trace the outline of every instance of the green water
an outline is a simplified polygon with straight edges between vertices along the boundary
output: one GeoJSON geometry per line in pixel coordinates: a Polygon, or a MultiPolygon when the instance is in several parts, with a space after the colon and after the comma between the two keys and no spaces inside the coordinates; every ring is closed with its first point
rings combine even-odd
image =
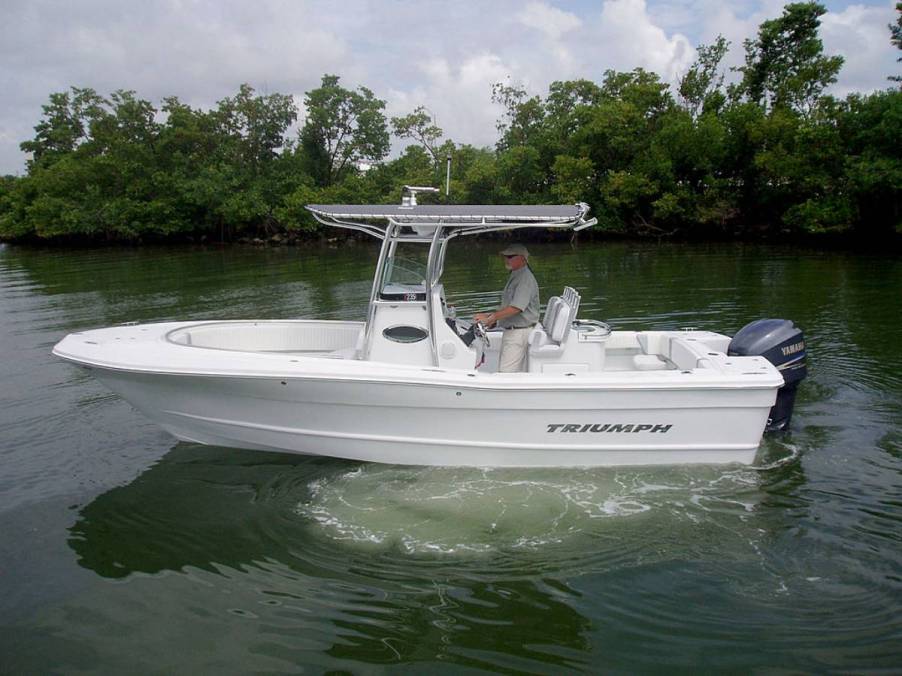
{"type": "MultiPolygon", "coordinates": [[[[557,470],[489,470],[384,466],[177,443],[80,370],[49,356],[52,345],[68,332],[130,321],[257,317],[363,319],[376,250],[367,244],[315,250],[234,248],[67,251],[0,247],[0,673],[480,672],[576,673],[821,672],[895,671],[902,667],[902,264],[898,257],[753,246],[610,243],[530,246],[544,298],[570,283],[583,293],[582,317],[608,320],[618,329],[696,327],[730,333],[760,316],[791,317],[806,330],[811,375],[800,390],[792,433],[766,439],[754,467],[557,470]]],[[[495,302],[506,276],[491,244],[453,244],[445,278],[449,298],[465,317],[495,302]]]]}

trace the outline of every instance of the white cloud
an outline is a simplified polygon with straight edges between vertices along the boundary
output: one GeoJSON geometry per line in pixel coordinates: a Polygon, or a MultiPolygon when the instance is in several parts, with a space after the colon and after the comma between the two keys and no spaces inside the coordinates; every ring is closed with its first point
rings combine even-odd
{"type": "Polygon", "coordinates": [[[583,22],[575,15],[550,6],[543,2],[532,1],[517,16],[520,22],[527,27],[540,31],[552,40],[558,40],[564,34],[581,26],[583,22]]]}
{"type": "MultiPolygon", "coordinates": [[[[345,86],[365,85],[388,102],[388,115],[404,114],[423,104],[433,112],[439,125],[458,143],[493,145],[498,108],[490,102],[491,83],[507,79],[525,85],[532,94],[545,94],[551,81],[583,77],[599,81],[606,69],[625,70],[641,67],[657,72],[666,82],[674,82],[695,58],[693,44],[712,41],[719,32],[734,43],[726,65],[742,62],[742,39],[753,36],[762,20],[780,15],[782,0],[571,0],[563,10],[561,0],[496,0],[490,3],[473,0],[394,0],[390,3],[376,0],[260,0],[252,4],[231,0],[148,0],[139,4],[105,0],[60,3],[49,0],[3,0],[3,20],[0,25],[0,173],[21,171],[25,160],[17,144],[31,136],[49,94],[75,85],[93,87],[103,94],[126,87],[155,102],[171,94],[196,107],[209,107],[247,82],[261,92],[293,94],[299,103],[325,72],[340,75],[345,86]]],[[[886,87],[886,76],[899,72],[885,25],[894,20],[893,1],[875,0],[827,14],[822,21],[826,50],[846,56],[836,93],[886,87]]]]}
{"type": "MultiPolygon", "coordinates": [[[[495,38],[492,49],[484,49],[455,61],[445,57],[431,59],[422,64],[414,88],[395,87],[388,92],[389,116],[410,112],[418,105],[425,105],[450,139],[476,145],[492,145],[496,139],[495,123],[501,112],[500,107],[490,102],[491,84],[507,80],[522,85],[532,94],[544,95],[550,82],[581,77],[600,80],[607,69],[626,70],[641,67],[657,72],[669,83],[694,60],[694,52],[686,37],[678,34],[670,36],[654,24],[643,0],[608,0],[599,4],[586,21],[538,2],[531,3],[516,16],[517,23],[508,26],[512,31],[518,23],[530,29],[518,39],[510,35],[503,39],[495,38]],[[535,41],[531,29],[541,30],[545,40],[535,41]]],[[[497,10],[497,16],[485,15],[482,22],[500,25],[505,21],[503,7],[497,10]]]]}
{"type": "Polygon", "coordinates": [[[397,116],[408,113],[418,106],[425,106],[434,119],[435,123],[443,129],[445,136],[459,143],[469,143],[477,146],[492,145],[496,139],[495,122],[501,112],[499,107],[489,101],[492,83],[503,81],[512,69],[497,55],[487,51],[472,56],[456,67],[446,59],[436,58],[423,63],[421,67],[423,80],[421,84],[410,90],[389,90],[388,95],[388,116],[397,116]]]}
{"type": "MultiPolygon", "coordinates": [[[[890,44],[887,25],[895,20],[894,1],[879,0],[874,4],[853,4],[840,11],[829,11],[821,17],[820,35],[827,55],[842,55],[845,61],[837,82],[829,91],[840,97],[852,92],[868,93],[888,86],[887,77],[899,71],[895,64],[896,55],[890,44]]],[[[713,0],[695,0],[691,3],[692,11],[700,20],[701,29],[696,41],[711,44],[719,33],[731,42],[731,49],[723,64],[725,68],[741,66],[744,62],[744,40],[756,37],[760,24],[768,19],[779,17],[782,13],[784,2],[780,0],[765,0],[753,3],[741,2],[724,3],[713,0]]],[[[728,73],[728,79],[737,77],[728,73]]]]}
{"type": "Polygon", "coordinates": [[[695,56],[694,49],[687,38],[678,32],[670,36],[654,22],[644,0],[609,0],[604,2],[593,38],[600,56],[609,62],[608,67],[620,70],[629,70],[640,67],[657,72],[665,81],[672,82],[691,64],[695,56]]]}
{"type": "Polygon", "coordinates": [[[863,5],[851,5],[841,12],[831,12],[822,17],[821,33],[826,53],[842,55],[845,61],[837,82],[831,90],[835,95],[843,96],[856,91],[872,91],[876,89],[884,89],[891,85],[886,77],[899,74],[900,68],[896,61],[898,51],[891,48],[888,26],[895,18],[891,2],[888,7],[867,7],[863,5]]]}
{"type": "Polygon", "coordinates": [[[50,93],[67,90],[70,86],[89,87],[104,95],[121,88],[137,90],[138,95],[157,103],[165,96],[175,95],[190,105],[208,107],[220,99],[234,94],[241,82],[249,82],[261,92],[301,92],[317,84],[319,75],[351,59],[344,38],[320,29],[303,4],[262,5],[253,11],[238,5],[168,1],[138,5],[88,0],[72,4],[21,2],[4,8],[4,20],[0,25],[0,79],[4,92],[0,115],[17,143],[0,145],[0,172],[20,171],[25,157],[17,151],[18,142],[29,138],[50,93]]]}

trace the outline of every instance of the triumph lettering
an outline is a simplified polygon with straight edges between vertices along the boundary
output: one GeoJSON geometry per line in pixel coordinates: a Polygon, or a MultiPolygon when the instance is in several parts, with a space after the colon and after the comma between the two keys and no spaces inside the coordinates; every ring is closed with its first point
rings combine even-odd
{"type": "Polygon", "coordinates": [[[616,432],[632,432],[633,428],[633,424],[620,425],[622,424],[616,424],[612,425],[609,431],[613,433],[616,432]]]}
{"type": "Polygon", "coordinates": [[[620,423],[614,424],[610,423],[600,424],[585,423],[581,424],[575,424],[558,423],[554,424],[547,424],[547,433],[639,433],[643,432],[652,433],[665,433],[669,432],[673,425],[671,424],[648,424],[620,423]]]}

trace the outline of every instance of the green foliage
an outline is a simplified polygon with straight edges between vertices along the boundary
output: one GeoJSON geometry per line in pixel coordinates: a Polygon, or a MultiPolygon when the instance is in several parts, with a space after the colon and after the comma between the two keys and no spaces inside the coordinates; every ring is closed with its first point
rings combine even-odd
{"type": "Polygon", "coordinates": [[[492,87],[492,101],[502,106],[504,111],[496,126],[500,137],[497,146],[499,152],[511,147],[531,145],[542,126],[545,117],[545,111],[541,100],[538,96],[530,97],[522,86],[500,83],[495,83],[492,87]]]}
{"type": "Polygon", "coordinates": [[[762,22],[756,39],[745,41],[746,65],[738,70],[744,75],[736,93],[756,103],[762,103],[768,108],[787,107],[801,113],[809,113],[814,109],[825,88],[834,82],[843,62],[840,56],[823,56],[823,43],[818,36],[819,19],[827,10],[817,2],[791,3],[784,7],[782,17],[762,22]]]}
{"type": "Polygon", "coordinates": [[[585,200],[591,193],[597,178],[591,159],[584,157],[574,157],[567,155],[558,155],[555,159],[553,170],[554,183],[551,190],[556,201],[566,204],[570,204],[585,200]]]}
{"type": "Polygon", "coordinates": [[[729,49],[729,42],[719,35],[713,45],[700,45],[697,50],[697,59],[680,81],[678,91],[686,108],[695,119],[702,111],[715,112],[722,106],[725,100],[721,92],[724,77],[720,69],[720,64],[729,49]]]}
{"type": "Polygon", "coordinates": [[[541,168],[539,151],[535,147],[521,145],[509,148],[499,154],[497,160],[497,178],[501,185],[495,188],[500,202],[513,202],[519,200],[528,203],[545,201],[543,191],[546,174],[541,168]]]}
{"type": "Polygon", "coordinates": [[[52,93],[48,104],[43,106],[44,119],[36,125],[34,139],[21,143],[21,149],[32,156],[28,167],[47,166],[74,151],[80,145],[90,139],[90,130],[94,122],[103,116],[106,102],[91,89],[81,89],[72,87],[70,92],[52,93]]]}
{"type": "Polygon", "coordinates": [[[631,106],[646,120],[653,120],[658,118],[670,109],[674,103],[667,84],[661,82],[657,74],[638,68],[630,72],[618,72],[610,70],[605,71],[601,91],[602,100],[621,102],[631,106]]]}
{"type": "Polygon", "coordinates": [[[442,129],[435,125],[430,115],[423,106],[418,106],[412,113],[401,117],[393,117],[391,121],[394,134],[400,138],[408,138],[417,141],[432,157],[434,163],[438,164],[440,160],[438,142],[443,135],[442,129]]]}
{"type": "Polygon", "coordinates": [[[379,99],[367,87],[361,87],[356,91],[347,90],[339,85],[339,76],[324,75],[320,87],[307,93],[305,100],[307,118],[301,133],[302,144],[308,156],[310,173],[319,185],[328,186],[342,178],[360,161],[378,161],[385,157],[389,149],[389,137],[384,114],[385,102],[379,99]]]}
{"type": "MultiPolygon", "coordinates": [[[[890,24],[888,25],[891,35],[891,41],[898,49],[902,50],[902,2],[897,2],[895,8],[898,14],[895,24],[890,24]]],[[[892,81],[902,82],[902,76],[890,76],[888,79],[892,81]]],[[[898,57],[896,62],[902,62],[902,57],[898,57]]]]}
{"type": "Polygon", "coordinates": [[[902,230],[902,167],[899,150],[902,146],[902,91],[897,89],[880,92],[864,97],[854,95],[848,98],[839,115],[839,128],[845,155],[845,169],[850,194],[858,208],[859,220],[853,225],[864,235],[869,237],[902,230]]]}
{"type": "Polygon", "coordinates": [[[26,217],[26,207],[32,198],[30,178],[22,178],[11,176],[2,176],[0,180],[0,236],[13,239],[26,237],[31,234],[26,217]]]}
{"type": "Polygon", "coordinates": [[[484,152],[472,158],[469,164],[462,172],[464,180],[463,202],[477,204],[487,204],[496,203],[500,201],[497,197],[498,183],[498,173],[497,160],[494,153],[484,152]]]}
{"type": "MultiPolygon", "coordinates": [[[[895,89],[837,100],[822,93],[839,71],[842,59],[825,55],[817,31],[824,8],[816,3],[787,4],[780,17],[763,22],[755,40],[748,41],[741,82],[725,89],[721,65],[729,46],[722,37],[697,49],[697,58],[676,87],[677,101],[659,76],[640,68],[625,72],[605,71],[600,84],[585,79],[553,82],[543,98],[509,82],[494,84],[491,97],[501,110],[496,148],[478,148],[448,140],[423,105],[390,121],[395,136],[412,143],[387,162],[389,139],[383,101],[367,88],[344,89],[337,76],[327,75],[305,98],[306,117],[297,135],[298,110],[292,97],[281,94],[259,95],[247,84],[209,110],[196,110],[171,97],[158,108],[129,91],[117,91],[104,98],[88,88],[51,94],[32,138],[21,145],[30,155],[27,176],[0,178],[0,238],[119,240],[196,236],[219,239],[317,231],[318,225],[303,206],[323,202],[398,203],[404,184],[445,185],[445,157],[452,156],[451,194],[431,197],[458,203],[589,203],[604,230],[640,235],[814,237],[838,233],[876,240],[902,231],[902,91],[895,89]]],[[[900,47],[898,30],[891,25],[893,43],[900,47]]]]}
{"type": "Polygon", "coordinates": [[[801,230],[815,234],[844,232],[853,217],[852,206],[849,201],[840,196],[826,196],[819,199],[808,199],[803,202],[792,205],[785,213],[784,219],[787,224],[801,230]]]}

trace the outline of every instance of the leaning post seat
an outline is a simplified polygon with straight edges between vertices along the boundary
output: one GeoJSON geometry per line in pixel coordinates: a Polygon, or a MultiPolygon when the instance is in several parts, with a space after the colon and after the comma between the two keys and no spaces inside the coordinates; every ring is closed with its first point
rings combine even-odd
{"type": "Polygon", "coordinates": [[[564,288],[562,296],[563,300],[569,305],[570,309],[569,319],[571,325],[577,318],[581,298],[577,291],[573,288],[568,286],[564,288]]]}
{"type": "Polygon", "coordinates": [[[560,351],[566,340],[573,322],[576,318],[580,296],[572,287],[565,287],[561,296],[552,296],[549,300],[541,323],[536,325],[529,337],[528,342],[531,348],[544,349],[551,351],[560,351]]]}
{"type": "Polygon", "coordinates": [[[552,328],[561,314],[560,310],[563,304],[563,299],[559,296],[553,296],[547,301],[546,309],[541,322],[534,327],[528,338],[528,346],[537,348],[552,344],[552,337],[551,339],[552,328]]]}
{"type": "Polygon", "coordinates": [[[603,345],[582,343],[578,339],[572,329],[580,303],[580,295],[571,287],[566,287],[560,296],[553,296],[549,300],[541,323],[534,328],[529,337],[528,368],[529,372],[572,372],[602,369],[604,356],[603,345]]]}

